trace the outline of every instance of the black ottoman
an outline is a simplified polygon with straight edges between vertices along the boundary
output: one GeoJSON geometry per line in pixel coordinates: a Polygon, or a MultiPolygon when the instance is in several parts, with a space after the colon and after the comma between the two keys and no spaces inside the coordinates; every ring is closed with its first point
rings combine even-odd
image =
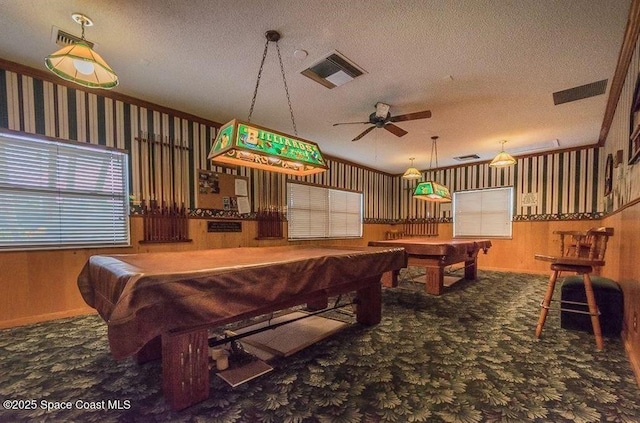
{"type": "MultiPolygon", "coordinates": [[[[600,313],[600,323],[603,336],[612,337],[619,337],[622,331],[623,309],[623,292],[617,283],[609,279],[597,276],[591,276],[594,294],[600,313]]],[[[561,300],[566,301],[572,301],[586,303],[586,297],[582,274],[564,278],[561,288],[561,300]]],[[[565,329],[584,331],[594,334],[589,314],[585,314],[561,311],[561,327],[565,329]]],[[[583,311],[587,311],[589,307],[575,304],[562,303],[562,308],[583,311]]]]}

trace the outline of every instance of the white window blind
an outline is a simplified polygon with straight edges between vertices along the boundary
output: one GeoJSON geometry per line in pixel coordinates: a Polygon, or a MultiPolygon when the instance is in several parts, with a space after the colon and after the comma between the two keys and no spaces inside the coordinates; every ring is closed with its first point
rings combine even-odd
{"type": "Polygon", "coordinates": [[[8,250],[69,248],[129,245],[128,198],[128,163],[126,153],[101,148],[0,133],[0,249],[8,250]]]}
{"type": "Polygon", "coordinates": [[[453,201],[454,237],[512,237],[513,197],[513,187],[499,188],[454,192],[453,201]]]}
{"type": "Polygon", "coordinates": [[[288,204],[287,218],[288,222],[288,239],[333,238],[362,237],[362,194],[354,192],[296,183],[287,182],[288,204]]]}

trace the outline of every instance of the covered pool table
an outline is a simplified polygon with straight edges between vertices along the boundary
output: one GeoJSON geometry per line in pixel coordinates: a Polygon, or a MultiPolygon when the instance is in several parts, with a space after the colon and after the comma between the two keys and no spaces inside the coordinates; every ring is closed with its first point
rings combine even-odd
{"type": "Polygon", "coordinates": [[[367,247],[353,248],[289,246],[285,247],[235,248],[181,252],[111,255],[98,255],[90,257],[78,277],[78,285],[84,300],[98,312],[107,323],[110,350],[115,360],[134,355],[141,362],[162,357],[164,397],[174,409],[182,409],[209,397],[208,332],[210,328],[302,304],[308,304],[315,309],[326,307],[328,297],[355,291],[357,298],[356,318],[359,323],[370,325],[379,323],[381,318],[381,275],[406,267],[406,253],[402,248],[388,247],[377,248],[367,247]]]}
{"type": "MultiPolygon", "coordinates": [[[[486,254],[491,245],[491,241],[486,239],[469,239],[435,240],[428,238],[404,238],[391,240],[373,241],[369,242],[369,246],[398,247],[404,248],[408,256],[408,266],[424,267],[426,271],[426,281],[425,288],[427,293],[435,295],[441,295],[444,289],[444,267],[461,262],[465,262],[465,279],[473,280],[477,278],[477,256],[480,250],[486,254]]],[[[390,277],[385,277],[382,282],[386,286],[397,286],[397,272],[390,277]]]]}

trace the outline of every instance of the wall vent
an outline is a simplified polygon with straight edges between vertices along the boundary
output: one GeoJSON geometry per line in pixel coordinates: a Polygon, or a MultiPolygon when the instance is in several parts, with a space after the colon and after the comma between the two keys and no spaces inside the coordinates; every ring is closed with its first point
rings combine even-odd
{"type": "Polygon", "coordinates": [[[313,80],[330,89],[340,86],[366,73],[366,72],[344,56],[338,52],[334,51],[326,57],[317,62],[310,67],[302,71],[301,74],[313,80]]]}
{"type": "Polygon", "coordinates": [[[580,86],[556,92],[553,93],[554,106],[556,105],[579,100],[603,94],[607,91],[606,90],[608,79],[603,80],[580,86]]]}
{"type": "Polygon", "coordinates": [[[464,161],[480,159],[480,158],[481,157],[476,154],[468,154],[470,155],[466,155],[454,157],[453,158],[458,161],[464,161]]]}
{"type": "MultiPolygon", "coordinates": [[[[52,42],[62,47],[68,46],[69,45],[74,44],[82,40],[81,37],[76,36],[66,32],[54,26],[52,29],[52,42]]],[[[94,43],[91,42],[85,39],[84,41],[90,48],[94,49],[94,43]]]]}

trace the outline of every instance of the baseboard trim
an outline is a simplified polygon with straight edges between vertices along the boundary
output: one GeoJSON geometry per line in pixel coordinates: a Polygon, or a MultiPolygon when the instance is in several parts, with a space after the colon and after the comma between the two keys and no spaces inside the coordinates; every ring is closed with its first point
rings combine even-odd
{"type": "Polygon", "coordinates": [[[10,320],[0,321],[0,329],[4,329],[21,326],[37,323],[54,320],[71,317],[82,315],[96,314],[96,310],[87,307],[59,312],[30,316],[22,318],[10,320]]]}

